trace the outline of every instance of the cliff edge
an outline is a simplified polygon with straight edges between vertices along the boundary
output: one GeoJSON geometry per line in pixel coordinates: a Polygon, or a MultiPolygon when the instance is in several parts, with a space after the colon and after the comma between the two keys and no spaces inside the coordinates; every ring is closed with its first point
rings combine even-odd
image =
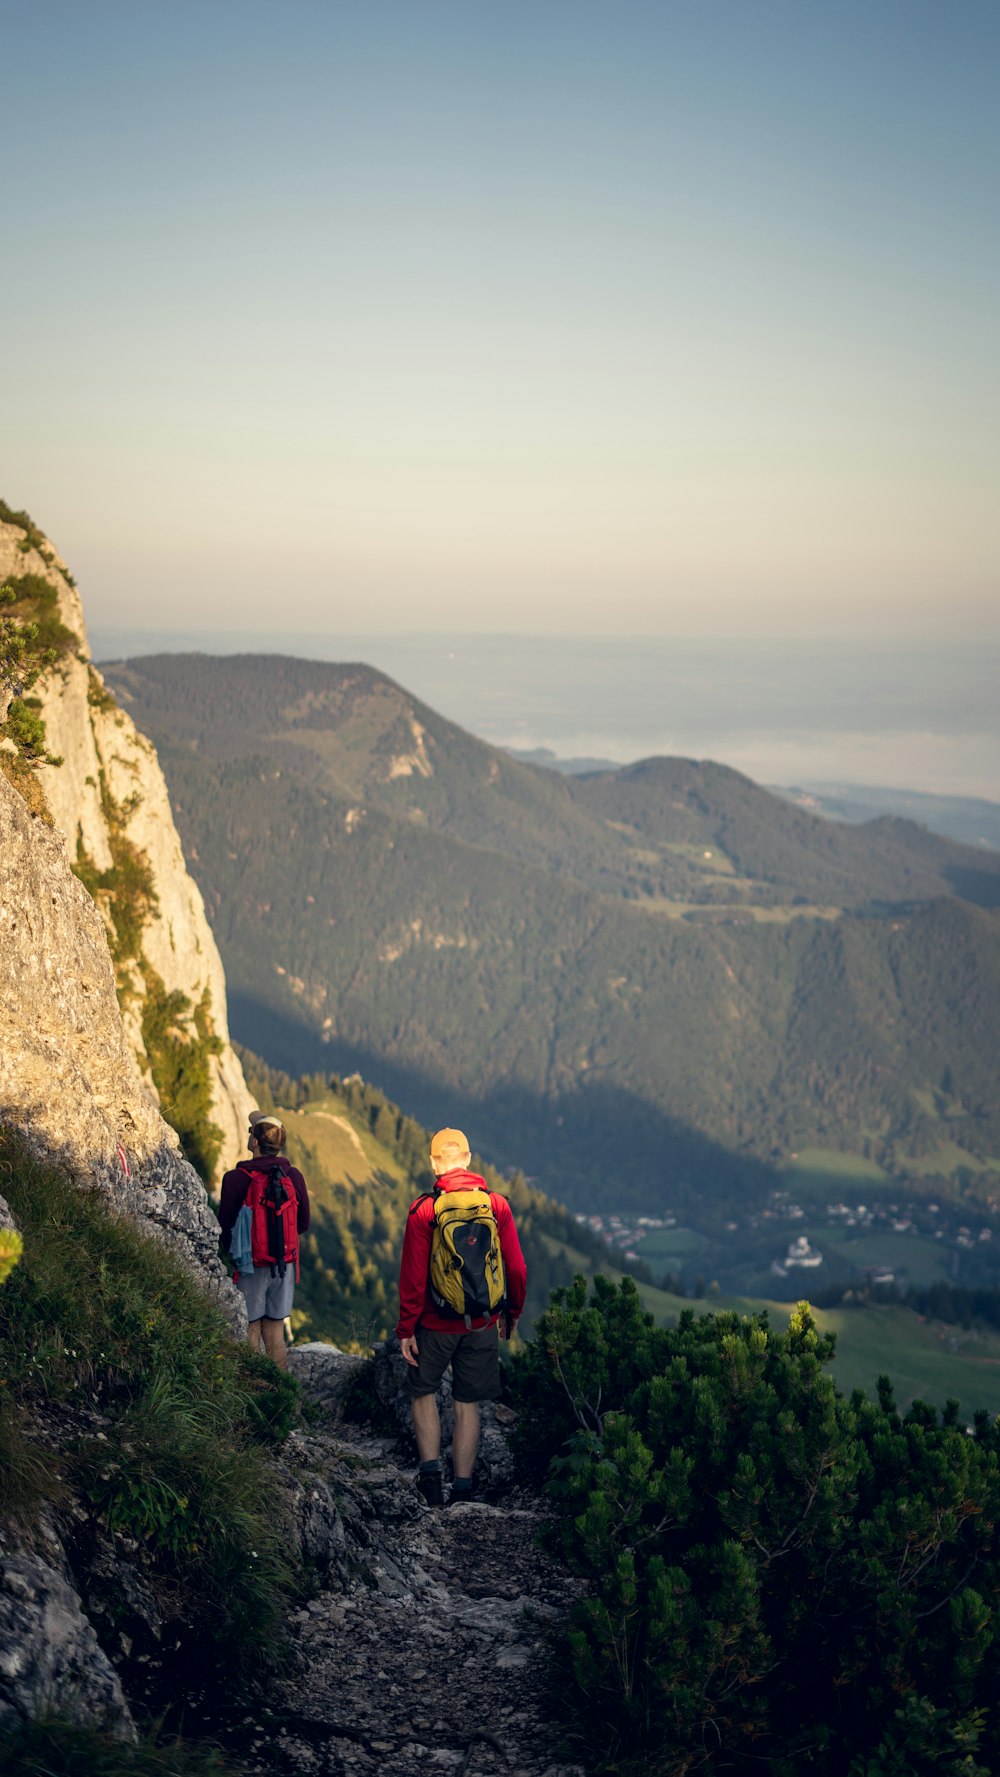
{"type": "Polygon", "coordinates": [[[84,1185],[104,1191],[115,1204],[166,1238],[199,1271],[237,1329],[241,1326],[241,1301],[218,1260],[218,1226],[201,1180],[181,1152],[178,1137],[162,1118],[144,1082],[121,1020],[104,923],[91,897],[69,868],[63,837],[30,814],[18,793],[0,776],[0,849],[4,862],[0,912],[0,1020],[6,1036],[0,1048],[0,1121],[20,1130],[39,1158],[55,1160],[84,1185]]]}
{"type": "Polygon", "coordinates": [[[214,1183],[244,1146],[247,1115],[252,1103],[229,1039],[224,973],[199,890],[187,871],[156,752],[112,697],[90,660],[83,606],[66,564],[37,529],[0,520],[0,581],[24,588],[27,603],[49,597],[48,614],[72,640],[38,688],[39,713],[45,721],[47,751],[60,762],[39,765],[37,775],[54,824],[65,840],[66,858],[100,910],[111,946],[122,1020],[146,1090],[181,1134],[182,1144],[203,1175],[214,1183]]]}

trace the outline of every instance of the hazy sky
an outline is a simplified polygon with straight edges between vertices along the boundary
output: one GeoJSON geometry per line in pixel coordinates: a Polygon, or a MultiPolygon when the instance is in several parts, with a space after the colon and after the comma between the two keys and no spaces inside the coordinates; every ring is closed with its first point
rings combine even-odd
{"type": "Polygon", "coordinates": [[[5,255],[0,492],[50,530],[80,578],[92,626],[269,626],[292,645],[296,632],[610,630],[667,637],[708,631],[999,636],[1000,464],[1000,9],[995,0],[601,0],[343,0],[165,0],[145,4],[39,0],[6,11],[2,32],[5,255]]]}

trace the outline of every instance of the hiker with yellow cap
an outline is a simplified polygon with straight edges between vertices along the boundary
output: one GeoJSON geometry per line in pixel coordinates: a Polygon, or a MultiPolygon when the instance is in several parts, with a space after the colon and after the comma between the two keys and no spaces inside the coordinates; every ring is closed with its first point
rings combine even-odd
{"type": "Polygon", "coordinates": [[[455,1424],[452,1452],[453,1482],[449,1505],[471,1500],[480,1429],[479,1403],[500,1397],[499,1336],[510,1337],[525,1304],[527,1274],[513,1216],[505,1197],[488,1190],[483,1177],[468,1170],[471,1154],[464,1132],[446,1127],[433,1136],[429,1153],[436,1186],[413,1201],[407,1218],[399,1278],[400,1315],[396,1330],[408,1369],[414,1428],[420,1462],[417,1486],[429,1506],[444,1506],[440,1420],[435,1396],[447,1369],[451,1365],[455,1424]]]}
{"type": "Polygon", "coordinates": [[[291,1313],[295,1284],[299,1276],[299,1236],[309,1228],[310,1212],[308,1193],[303,1175],[283,1157],[286,1132],[278,1115],[254,1110],[249,1117],[248,1144],[251,1156],[226,1173],[222,1181],[219,1212],[222,1235],[234,1264],[234,1281],[245,1297],[248,1319],[248,1341],[253,1349],[263,1352],[282,1368],[286,1365],[283,1323],[291,1313]]]}

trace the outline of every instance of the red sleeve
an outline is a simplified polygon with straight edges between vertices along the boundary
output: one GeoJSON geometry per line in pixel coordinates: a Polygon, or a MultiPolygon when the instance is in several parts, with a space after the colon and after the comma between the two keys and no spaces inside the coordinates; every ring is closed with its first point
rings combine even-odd
{"type": "Polygon", "coordinates": [[[425,1304],[430,1261],[432,1235],[433,1207],[430,1199],[418,1199],[408,1214],[404,1235],[399,1278],[399,1295],[400,1311],[396,1332],[400,1340],[413,1335],[425,1304]]]}
{"type": "Polygon", "coordinates": [[[506,1199],[494,1194],[493,1199],[505,1273],[507,1310],[514,1321],[519,1317],[525,1305],[527,1286],[527,1271],[512,1212],[506,1199]]]}
{"type": "Polygon", "coordinates": [[[297,1213],[297,1231],[301,1234],[308,1230],[310,1223],[310,1205],[307,1187],[303,1176],[297,1168],[291,1166],[289,1170],[298,1200],[297,1213]]]}

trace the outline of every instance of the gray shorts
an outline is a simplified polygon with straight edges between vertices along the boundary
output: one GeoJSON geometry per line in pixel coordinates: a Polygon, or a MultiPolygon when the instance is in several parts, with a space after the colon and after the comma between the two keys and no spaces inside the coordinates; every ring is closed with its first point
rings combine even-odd
{"type": "Polygon", "coordinates": [[[418,1366],[408,1366],[408,1380],[411,1396],[418,1397],[436,1393],[449,1363],[452,1369],[453,1399],[460,1403],[474,1403],[499,1399],[501,1391],[498,1327],[495,1323],[480,1330],[447,1334],[417,1326],[418,1366]]]}
{"type": "Polygon", "coordinates": [[[252,1274],[238,1273],[238,1286],[244,1295],[247,1309],[248,1320],[252,1322],[265,1318],[281,1321],[289,1315],[292,1307],[295,1281],[295,1267],[293,1262],[286,1266],[284,1277],[271,1276],[271,1266],[254,1266],[252,1274]]]}

